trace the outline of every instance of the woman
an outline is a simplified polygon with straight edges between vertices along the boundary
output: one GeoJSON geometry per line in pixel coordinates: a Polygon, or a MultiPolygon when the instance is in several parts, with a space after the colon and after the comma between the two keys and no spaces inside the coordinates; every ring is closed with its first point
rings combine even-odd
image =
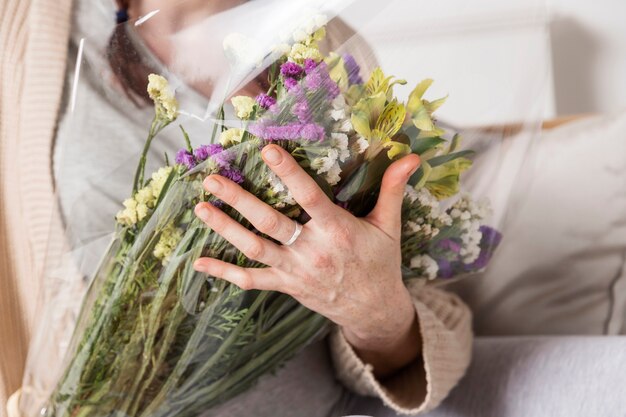
{"type": "MultiPolygon", "coordinates": [[[[280,147],[268,146],[262,151],[265,162],[286,184],[312,218],[298,237],[294,235],[294,223],[223,177],[211,176],[204,182],[207,190],[234,207],[261,231],[281,242],[294,243],[281,246],[256,238],[210,205],[200,204],[195,212],[203,221],[251,257],[271,266],[262,270],[246,270],[211,259],[198,259],[196,268],[246,289],[270,289],[290,294],[307,307],[329,318],[337,325],[329,340],[310,346],[275,375],[267,375],[255,388],[219,408],[218,415],[262,415],[325,416],[348,412],[356,398],[335,382],[335,376],[353,393],[379,397],[392,413],[417,414],[435,408],[462,376],[469,362],[472,335],[469,310],[457,297],[432,288],[405,288],[400,277],[400,209],[405,183],[420,163],[418,158],[411,155],[394,163],[385,174],[378,204],[367,217],[359,219],[331,203],[310,177],[280,147]]],[[[109,185],[116,195],[101,194],[84,179],[116,167],[98,165],[103,155],[119,153],[119,144],[128,137],[139,137],[144,126],[130,118],[124,126],[77,126],[74,120],[85,120],[94,107],[76,109],[70,119],[61,103],[64,64],[67,69],[65,83],[72,79],[76,50],[86,27],[91,27],[95,7],[89,1],[64,2],[34,1],[26,11],[25,2],[10,0],[1,16],[29,17],[29,40],[25,45],[21,30],[9,30],[2,35],[2,47],[16,42],[16,51],[10,50],[6,62],[13,69],[25,68],[24,87],[9,85],[3,72],[2,141],[5,150],[31,143],[38,150],[52,149],[37,166],[21,166],[24,175],[36,175],[44,190],[20,187],[20,201],[3,200],[12,250],[0,245],[6,258],[20,258],[14,269],[3,271],[3,316],[29,317],[29,323],[10,320],[0,329],[2,338],[9,332],[17,334],[23,345],[1,363],[5,395],[17,387],[27,341],[34,318],[32,302],[23,296],[20,305],[6,304],[37,288],[37,281],[31,278],[26,288],[22,279],[42,273],[40,254],[46,240],[36,226],[49,223],[53,188],[57,189],[63,217],[80,244],[110,224],[110,211],[124,196],[129,179],[121,169],[119,187],[112,178],[109,185]],[[19,202],[43,200],[36,210],[29,205],[19,216],[19,202]],[[104,135],[103,140],[75,142],[76,137],[104,135]],[[75,161],[75,153],[85,158],[82,164],[63,165],[65,158],[75,161]],[[31,233],[26,240],[15,240],[23,229],[31,233]],[[45,82],[50,91],[36,90],[45,82]],[[65,46],[69,35],[69,54],[65,46]],[[68,20],[73,9],[73,21],[68,20]]],[[[132,90],[126,99],[112,102],[99,91],[98,72],[86,66],[80,79],[83,90],[102,113],[117,121],[121,114],[138,114],[143,105],[132,90]]],[[[168,7],[160,0],[146,0],[118,3],[118,17],[138,18],[155,9],[168,7]]],[[[170,65],[167,50],[147,37],[135,40],[138,54],[170,65]]],[[[186,19],[225,7],[223,2],[182,2],[175,12],[186,19]]],[[[115,75],[122,86],[133,69],[122,67],[115,75]]],[[[3,178],[13,178],[14,165],[4,166],[3,178]]],[[[112,42],[123,40],[117,30],[112,42]]],[[[201,95],[204,87],[201,83],[194,86],[201,95]]],[[[160,32],[177,28],[160,27],[160,32]]]]}

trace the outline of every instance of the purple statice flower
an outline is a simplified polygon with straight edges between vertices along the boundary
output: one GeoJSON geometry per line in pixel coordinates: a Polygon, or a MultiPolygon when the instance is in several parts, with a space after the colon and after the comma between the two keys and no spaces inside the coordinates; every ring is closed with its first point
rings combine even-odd
{"type": "Polygon", "coordinates": [[[211,155],[211,158],[215,161],[218,166],[222,168],[226,168],[230,166],[235,156],[233,153],[227,150],[223,150],[223,151],[211,155]]]}
{"type": "Polygon", "coordinates": [[[298,78],[303,75],[304,69],[299,65],[297,63],[288,61],[284,63],[281,67],[280,71],[284,78],[298,78]]]}
{"type": "Polygon", "coordinates": [[[317,124],[313,123],[309,123],[303,125],[300,133],[302,138],[309,141],[322,141],[325,136],[325,131],[323,127],[317,124]]]}
{"type": "Polygon", "coordinates": [[[481,249],[491,250],[492,252],[498,247],[502,240],[502,234],[493,228],[483,225],[479,230],[482,234],[480,245],[481,249]]]}
{"type": "Polygon", "coordinates": [[[291,110],[293,115],[295,115],[301,123],[310,123],[313,117],[310,109],[308,101],[304,98],[304,99],[298,101],[293,105],[291,110]]]}
{"type": "Polygon", "coordinates": [[[177,152],[175,160],[177,164],[183,165],[190,169],[194,168],[197,164],[196,160],[193,154],[186,149],[182,149],[177,152]]]}
{"type": "Polygon", "coordinates": [[[313,59],[307,58],[304,63],[304,70],[306,74],[308,74],[317,68],[318,64],[313,59]]]}
{"type": "Polygon", "coordinates": [[[224,151],[224,148],[219,144],[212,144],[208,145],[202,145],[194,151],[195,158],[199,161],[203,161],[207,159],[211,156],[218,154],[224,151]]]}
{"type": "Polygon", "coordinates": [[[293,123],[285,125],[277,126],[260,123],[257,123],[250,125],[249,130],[252,134],[266,141],[291,140],[298,140],[302,139],[310,141],[322,141],[325,136],[325,131],[323,127],[314,123],[308,123],[304,124],[298,123],[293,123]]]}
{"type": "Polygon", "coordinates": [[[216,200],[208,202],[215,207],[219,209],[222,209],[225,205],[224,201],[218,199],[216,200]]]}
{"type": "Polygon", "coordinates": [[[324,88],[327,92],[330,100],[334,99],[340,94],[340,90],[338,86],[330,77],[326,63],[320,63],[315,69],[308,73],[305,79],[306,87],[310,90],[318,90],[324,88]]]}
{"type": "Polygon", "coordinates": [[[352,55],[345,53],[343,57],[345,68],[348,74],[350,84],[363,84],[363,80],[360,75],[360,71],[361,69],[352,55]]]}
{"type": "Polygon", "coordinates": [[[455,269],[453,263],[446,259],[438,259],[437,262],[439,268],[438,271],[437,276],[441,278],[452,278],[455,274],[455,269]]]}
{"type": "Polygon", "coordinates": [[[289,91],[293,91],[295,87],[299,86],[299,82],[295,79],[289,77],[284,79],[284,85],[288,92],[289,91]]]}
{"type": "Polygon", "coordinates": [[[238,184],[242,184],[244,181],[244,176],[240,170],[234,167],[230,166],[229,167],[221,169],[219,173],[221,176],[225,177],[238,184]]]}
{"type": "Polygon", "coordinates": [[[258,103],[262,108],[267,109],[269,109],[276,105],[277,102],[276,99],[266,94],[262,93],[256,97],[257,104],[258,103]]]}
{"type": "Polygon", "coordinates": [[[462,248],[461,244],[460,244],[456,241],[452,239],[443,239],[437,243],[437,247],[442,250],[455,253],[455,254],[459,254],[462,248]]]}

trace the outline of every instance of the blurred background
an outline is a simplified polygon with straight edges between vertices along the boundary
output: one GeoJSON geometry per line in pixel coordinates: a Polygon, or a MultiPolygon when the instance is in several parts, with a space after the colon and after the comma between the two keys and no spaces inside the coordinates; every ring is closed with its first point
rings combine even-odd
{"type": "MultiPolygon", "coordinates": [[[[434,95],[473,89],[477,94],[450,97],[440,116],[456,122],[473,125],[498,122],[516,122],[520,114],[542,113],[544,118],[589,113],[613,113],[626,109],[626,1],[622,0],[483,0],[448,0],[441,2],[418,0],[395,2],[385,10],[385,3],[378,0],[360,0],[358,4],[362,14],[373,8],[383,8],[379,16],[367,24],[372,26],[368,40],[372,43],[381,62],[401,62],[398,57],[419,61],[419,78],[435,78],[434,95]],[[512,79],[528,80],[528,100],[508,100],[512,79]],[[431,66],[415,53],[414,43],[410,55],[397,40],[404,35],[407,43],[419,39],[424,56],[430,56],[431,66]],[[405,20],[385,19],[385,13],[397,12],[398,2],[406,9],[405,20]],[[439,59],[457,63],[443,68],[439,59]]],[[[386,68],[388,72],[394,73],[394,69],[386,68]]]]}

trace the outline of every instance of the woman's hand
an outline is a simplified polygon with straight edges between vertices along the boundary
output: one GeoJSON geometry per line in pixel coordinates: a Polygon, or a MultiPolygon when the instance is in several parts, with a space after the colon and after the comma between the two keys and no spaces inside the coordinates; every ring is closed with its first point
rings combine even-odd
{"type": "MultiPolygon", "coordinates": [[[[419,166],[419,156],[409,155],[393,163],[385,172],[378,202],[372,212],[366,218],[358,218],[333,203],[309,176],[285,150],[274,144],[264,147],[262,154],[266,163],[283,180],[295,199],[312,218],[303,226],[302,233],[291,246],[278,245],[249,231],[220,210],[207,203],[197,204],[196,215],[250,258],[265,264],[268,268],[244,268],[211,258],[199,258],[194,265],[197,270],[228,281],[246,290],[254,289],[278,291],[292,296],[306,307],[328,318],[340,326],[346,338],[363,360],[373,365],[375,373],[380,377],[388,375],[415,359],[421,347],[417,317],[410,295],[402,282],[400,245],[401,223],[400,215],[406,181],[419,166]]],[[[203,182],[206,190],[225,202],[245,216],[256,229],[280,242],[286,242],[293,236],[296,225],[294,221],[267,205],[228,179],[213,174],[203,182]]]]}

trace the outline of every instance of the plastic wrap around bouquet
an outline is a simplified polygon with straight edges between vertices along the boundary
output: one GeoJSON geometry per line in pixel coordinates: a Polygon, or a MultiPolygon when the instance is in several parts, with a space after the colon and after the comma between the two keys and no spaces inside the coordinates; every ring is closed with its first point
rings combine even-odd
{"type": "MultiPolygon", "coordinates": [[[[542,79],[508,90],[499,103],[482,106],[478,94],[489,96],[492,90],[463,89],[447,124],[436,121],[435,113],[447,100],[430,93],[432,81],[423,73],[454,65],[427,55],[448,37],[432,37],[419,48],[418,35],[397,37],[381,24],[397,18],[398,10],[388,7],[389,18],[365,16],[359,2],[316,2],[325,6],[305,11],[286,1],[257,1],[212,11],[206,19],[167,35],[163,29],[175,13],[164,10],[116,27],[104,42],[80,40],[78,65],[73,73],[67,114],[61,124],[57,174],[61,215],[64,244],[53,244],[48,260],[44,322],[33,341],[20,407],[25,416],[73,417],[96,416],[194,416],[206,413],[251,388],[263,375],[274,371],[312,342],[325,336],[331,323],[284,293],[244,289],[194,270],[193,264],[199,257],[211,257],[246,268],[264,268],[194,216],[194,206],[207,201],[252,231],[266,238],[235,210],[203,189],[203,180],[212,173],[226,177],[283,214],[304,225],[309,219],[289,190],[261,159],[262,147],[274,143],[288,151],[334,203],[357,216],[366,216],[376,203],[384,171],[394,161],[412,153],[420,156],[421,164],[407,184],[402,211],[402,278],[432,286],[484,270],[504,235],[500,227],[511,201],[509,194],[524,165],[536,122],[497,128],[507,115],[499,112],[529,94],[540,96],[542,79]],[[102,153],[103,167],[93,166],[94,176],[76,175],[64,196],[62,178],[85,168],[84,155],[110,136],[111,144],[102,153]],[[96,232],[93,218],[102,215],[112,234],[96,232]],[[479,124],[494,120],[490,128],[461,128],[475,117],[479,124]],[[100,198],[115,195],[114,213],[100,198]],[[163,53],[163,44],[175,53],[163,53]]],[[[529,110],[516,120],[538,120],[540,116],[529,110]]],[[[77,26],[83,37],[96,28],[77,26]]]]}

